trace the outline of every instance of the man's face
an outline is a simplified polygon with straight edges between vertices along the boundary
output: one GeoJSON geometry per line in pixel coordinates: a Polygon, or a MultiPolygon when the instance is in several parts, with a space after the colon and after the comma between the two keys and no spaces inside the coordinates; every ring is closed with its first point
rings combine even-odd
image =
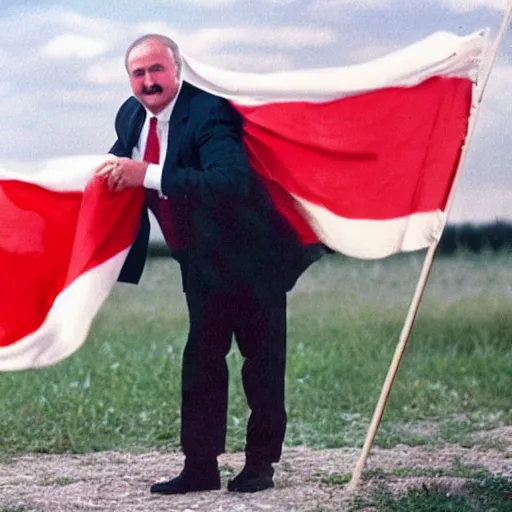
{"type": "Polygon", "coordinates": [[[157,40],[149,39],[131,50],[127,59],[127,69],[132,90],[135,97],[153,114],[157,114],[170,104],[178,92],[179,78],[173,56],[169,48],[157,40]]]}

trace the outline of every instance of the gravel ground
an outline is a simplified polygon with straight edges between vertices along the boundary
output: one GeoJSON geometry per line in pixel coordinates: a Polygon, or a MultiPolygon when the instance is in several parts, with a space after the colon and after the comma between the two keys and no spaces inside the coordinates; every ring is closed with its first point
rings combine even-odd
{"type": "MultiPolygon", "coordinates": [[[[344,485],[337,483],[337,476],[351,474],[359,455],[359,450],[350,449],[313,450],[305,448],[289,448],[284,451],[281,462],[275,466],[276,488],[249,495],[229,493],[224,489],[227,480],[243,466],[243,453],[224,454],[219,461],[222,469],[223,489],[219,491],[196,493],[178,496],[151,496],[147,489],[156,480],[165,479],[181,470],[183,459],[182,454],[153,452],[145,453],[105,452],[80,455],[25,455],[8,459],[0,464],[0,508],[21,508],[25,511],[44,512],[76,511],[141,512],[165,511],[182,512],[205,511],[210,512],[287,511],[345,511],[351,498],[344,485]]],[[[430,446],[412,447],[400,445],[392,449],[373,449],[365,470],[379,470],[389,473],[401,468],[411,468],[418,470],[450,469],[455,461],[463,465],[482,467],[493,473],[512,477],[512,425],[474,436],[477,443],[472,449],[450,444],[439,448],[430,446]],[[488,446],[500,446],[498,450],[488,446]]],[[[464,485],[465,479],[458,477],[420,477],[398,478],[387,476],[385,482],[387,487],[400,490],[413,486],[426,485],[431,488],[436,486],[456,490],[464,485]]],[[[362,482],[360,490],[367,491],[382,484],[382,479],[374,477],[362,482]]]]}

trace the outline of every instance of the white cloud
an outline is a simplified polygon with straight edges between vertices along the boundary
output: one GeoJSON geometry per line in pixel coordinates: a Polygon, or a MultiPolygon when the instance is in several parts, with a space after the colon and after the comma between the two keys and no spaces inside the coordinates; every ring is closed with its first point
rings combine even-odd
{"type": "Polygon", "coordinates": [[[316,13],[338,11],[342,9],[369,10],[387,8],[391,6],[394,0],[314,0],[309,8],[316,13]]]}
{"type": "Polygon", "coordinates": [[[493,222],[499,220],[512,220],[512,206],[510,200],[512,193],[512,186],[506,186],[495,184],[484,184],[477,187],[459,187],[456,189],[452,207],[449,213],[449,222],[453,223],[472,222],[493,222]]]}
{"type": "Polygon", "coordinates": [[[350,62],[357,63],[368,62],[368,61],[382,57],[392,52],[397,50],[396,45],[389,41],[383,41],[374,43],[361,46],[351,51],[349,56],[350,62]]]}
{"type": "Polygon", "coordinates": [[[442,0],[443,4],[447,6],[456,12],[469,12],[481,8],[487,8],[491,10],[504,11],[507,4],[508,0],[442,0]]]}
{"type": "Polygon", "coordinates": [[[216,28],[210,28],[198,30],[187,37],[182,45],[184,52],[199,58],[202,53],[211,53],[215,50],[228,45],[232,47],[241,46],[248,46],[271,47],[272,49],[297,50],[309,47],[316,47],[329,45],[337,41],[337,35],[333,30],[321,28],[295,27],[290,26],[274,27],[263,26],[258,27],[242,27],[216,28]]]}
{"type": "Polygon", "coordinates": [[[226,53],[217,53],[209,57],[203,56],[203,61],[209,64],[217,67],[236,71],[251,72],[266,72],[287,70],[295,67],[291,58],[285,54],[281,53],[238,53],[234,54],[226,53]]]}
{"type": "Polygon", "coordinates": [[[510,201],[512,190],[512,176],[510,172],[510,149],[512,145],[512,132],[509,127],[512,114],[512,65],[499,65],[494,69],[483,98],[473,136],[468,147],[466,156],[461,175],[461,189],[469,190],[458,201],[458,205],[453,215],[455,219],[484,217],[487,211],[487,218],[496,217],[501,218],[505,216],[512,219],[512,205],[510,201]]]}
{"type": "Polygon", "coordinates": [[[187,3],[193,6],[204,8],[213,9],[220,9],[231,6],[235,4],[236,0],[186,0],[186,4],[187,3]]]}
{"type": "Polygon", "coordinates": [[[104,103],[118,102],[123,100],[122,91],[80,89],[74,90],[63,89],[38,95],[40,100],[49,102],[58,98],[60,104],[66,104],[72,106],[70,107],[83,105],[86,106],[106,104],[104,103]]]}
{"type": "Polygon", "coordinates": [[[86,77],[89,82],[98,85],[117,84],[127,82],[127,77],[124,65],[124,56],[114,58],[103,60],[92,65],[87,70],[86,77]]]}
{"type": "MultiPolygon", "coordinates": [[[[493,131],[500,133],[505,129],[504,120],[512,118],[512,65],[501,65],[495,67],[492,71],[490,78],[484,93],[477,129],[482,131],[489,132],[493,131]]],[[[501,134],[501,136],[506,136],[508,131],[512,143],[512,132],[508,130],[501,134]]]]}
{"type": "Polygon", "coordinates": [[[0,127],[3,128],[9,123],[5,120],[14,119],[27,115],[34,109],[38,107],[37,102],[33,96],[28,97],[25,95],[16,93],[2,95],[0,98],[0,115],[3,121],[0,127]]]}
{"type": "Polygon", "coordinates": [[[55,37],[42,47],[41,54],[47,57],[54,58],[75,58],[89,59],[103,54],[107,52],[109,48],[107,44],[103,41],[89,37],[76,35],[67,33],[55,37]]]}
{"type": "Polygon", "coordinates": [[[83,15],[73,11],[62,11],[54,10],[56,11],[42,12],[36,15],[40,20],[41,24],[47,25],[51,23],[57,24],[69,28],[70,32],[79,31],[97,35],[102,34],[106,34],[112,29],[115,24],[115,22],[101,18],[94,18],[83,15]]]}
{"type": "Polygon", "coordinates": [[[101,39],[109,44],[118,39],[121,33],[126,32],[126,26],[114,20],[110,20],[85,16],[72,11],[64,11],[56,9],[47,10],[33,10],[9,17],[0,18],[0,24],[2,40],[15,40],[32,45],[37,41],[47,41],[51,35],[56,36],[65,34],[80,35],[101,39]]]}
{"type": "Polygon", "coordinates": [[[0,97],[9,94],[12,89],[12,85],[10,83],[4,82],[0,82],[0,97]]]}
{"type": "Polygon", "coordinates": [[[494,68],[491,73],[487,88],[484,92],[484,99],[488,105],[494,105],[500,113],[506,112],[512,114],[512,65],[501,65],[494,68]]]}
{"type": "Polygon", "coordinates": [[[160,21],[145,21],[135,24],[136,33],[135,38],[139,35],[150,33],[156,33],[164,35],[174,39],[177,43],[181,45],[183,41],[188,37],[186,33],[176,29],[168,24],[164,22],[160,21]]]}
{"type": "Polygon", "coordinates": [[[0,62],[2,62],[4,66],[5,66],[7,62],[11,62],[12,60],[12,55],[5,50],[1,48],[0,49],[0,62]]]}

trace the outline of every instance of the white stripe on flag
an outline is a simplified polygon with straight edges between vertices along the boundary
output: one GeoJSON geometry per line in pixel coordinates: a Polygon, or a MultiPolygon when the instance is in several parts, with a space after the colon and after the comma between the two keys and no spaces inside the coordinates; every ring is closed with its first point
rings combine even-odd
{"type": "Polygon", "coordinates": [[[126,249],[108,260],[83,274],[76,279],[58,295],[45,320],[40,328],[11,345],[0,348],[0,371],[11,371],[32,368],[39,368],[54,364],[66,358],[72,354],[84,343],[93,320],[102,305],[109,295],[116,282],[118,275],[128,253],[126,249]]]}

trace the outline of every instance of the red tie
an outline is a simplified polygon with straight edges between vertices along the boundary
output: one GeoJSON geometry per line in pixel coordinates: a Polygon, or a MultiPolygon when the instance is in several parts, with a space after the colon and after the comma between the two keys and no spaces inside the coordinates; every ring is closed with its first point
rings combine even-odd
{"type": "Polygon", "coordinates": [[[159,164],[160,150],[160,146],[157,133],[157,118],[153,116],[150,120],[150,123],[147,141],[143,160],[147,162],[155,164],[159,164]]]}
{"type": "MultiPolygon", "coordinates": [[[[180,244],[180,237],[177,236],[174,219],[174,215],[171,210],[169,202],[166,199],[160,198],[157,190],[146,189],[146,203],[157,219],[161,228],[163,234],[168,247],[175,250],[179,248],[180,244]]],[[[144,156],[144,161],[155,164],[159,164],[160,156],[160,146],[157,131],[157,117],[151,117],[147,141],[144,156]]]]}

